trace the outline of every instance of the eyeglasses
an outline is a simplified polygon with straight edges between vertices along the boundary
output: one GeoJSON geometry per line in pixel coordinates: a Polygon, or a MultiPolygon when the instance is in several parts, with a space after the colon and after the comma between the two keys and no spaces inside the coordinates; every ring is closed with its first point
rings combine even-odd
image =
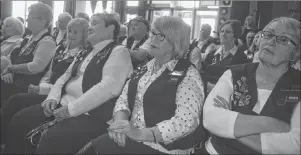
{"type": "Polygon", "coordinates": [[[296,46],[297,45],[291,38],[284,36],[278,36],[268,31],[263,31],[262,33],[262,37],[265,39],[269,40],[273,38],[275,35],[276,39],[276,42],[283,45],[289,45],[290,43],[296,46]]]}
{"type": "Polygon", "coordinates": [[[226,30],[225,31],[223,30],[219,32],[221,33],[219,34],[224,34],[222,33],[229,34],[234,33],[234,32],[226,30]]]}
{"type": "Polygon", "coordinates": [[[156,36],[158,40],[163,41],[165,39],[165,35],[160,33],[156,33],[152,31],[149,32],[149,37],[152,38],[155,36],[156,36]]]}
{"type": "Polygon", "coordinates": [[[39,144],[42,137],[46,132],[48,128],[49,128],[58,122],[56,119],[51,121],[46,121],[41,124],[37,127],[30,131],[25,137],[25,139],[31,140],[30,141],[33,146],[37,146],[39,144]]]}

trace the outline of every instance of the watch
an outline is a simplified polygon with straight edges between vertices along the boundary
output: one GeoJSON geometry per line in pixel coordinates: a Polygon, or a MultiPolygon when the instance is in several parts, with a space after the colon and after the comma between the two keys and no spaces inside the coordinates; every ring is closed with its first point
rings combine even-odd
{"type": "Polygon", "coordinates": [[[8,74],[9,73],[13,73],[11,69],[11,66],[8,66],[7,69],[8,74]]]}

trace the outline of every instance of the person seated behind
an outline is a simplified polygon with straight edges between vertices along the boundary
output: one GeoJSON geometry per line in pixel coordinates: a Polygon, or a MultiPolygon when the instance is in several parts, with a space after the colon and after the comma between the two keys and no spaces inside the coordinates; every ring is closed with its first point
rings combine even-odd
{"type": "Polygon", "coordinates": [[[127,83],[123,89],[122,93],[116,103],[113,114],[113,121],[108,129],[109,133],[100,136],[90,142],[79,151],[78,154],[176,154],[186,154],[190,153],[198,142],[204,140],[204,131],[202,125],[201,111],[204,98],[203,85],[202,80],[198,71],[184,56],[189,46],[190,32],[187,24],[180,17],[163,16],[158,18],[153,22],[150,36],[151,40],[151,48],[149,52],[155,58],[143,66],[140,66],[127,83]]]}
{"type": "Polygon", "coordinates": [[[193,40],[189,47],[188,57],[191,62],[192,63],[196,66],[198,70],[200,70],[202,66],[201,64],[205,59],[208,54],[209,54],[208,51],[212,51],[213,46],[214,46],[213,42],[213,38],[210,36],[211,32],[211,26],[208,24],[202,24],[201,26],[200,35],[198,39],[193,40]]]}
{"type": "Polygon", "coordinates": [[[17,17],[23,24],[25,28],[25,31],[22,37],[23,38],[24,38],[31,35],[33,33],[26,27],[24,22],[25,22],[23,18],[21,17],[17,17]]]}
{"type": "Polygon", "coordinates": [[[118,40],[118,44],[122,44],[122,43],[127,37],[127,27],[125,25],[121,25],[120,30],[120,32],[118,40]]]}
{"type": "Polygon", "coordinates": [[[142,17],[140,16],[137,17],[129,21],[128,25],[127,23],[128,29],[128,38],[124,40],[122,44],[126,46],[129,50],[131,55],[132,60],[134,69],[140,64],[146,63],[150,58],[147,50],[150,48],[150,41],[148,38],[149,28],[150,30],[149,22],[142,17]]]}
{"type": "MultiPolygon", "coordinates": [[[[243,52],[246,54],[247,58],[249,61],[250,62],[256,61],[257,62],[255,59],[254,61],[255,55],[258,51],[260,38],[261,36],[261,31],[260,31],[258,32],[257,32],[251,44],[248,48],[248,49],[243,52]]],[[[257,56],[256,58],[258,58],[257,56]]]]}
{"type": "Polygon", "coordinates": [[[19,93],[12,96],[8,99],[8,102],[3,105],[2,110],[2,126],[1,124],[2,130],[2,138],[1,142],[5,145],[5,137],[7,134],[7,130],[9,123],[12,119],[15,114],[22,109],[38,104],[42,103],[46,98],[48,94],[53,86],[55,82],[67,69],[79,51],[83,49],[87,36],[89,24],[85,19],[77,18],[71,20],[67,26],[67,46],[61,45],[56,48],[55,56],[52,59],[50,67],[48,71],[40,81],[39,85],[29,85],[28,89],[28,93],[19,93]]]}
{"type": "Polygon", "coordinates": [[[10,124],[8,132],[7,143],[4,153],[12,154],[17,153],[21,154],[34,152],[33,148],[34,144],[38,144],[36,151],[37,154],[74,154],[86,143],[93,137],[95,137],[106,132],[107,125],[106,122],[111,119],[115,101],[121,92],[127,78],[129,78],[132,72],[132,65],[130,55],[125,46],[117,46],[117,40],[120,28],[120,24],[113,14],[101,13],[97,13],[92,16],[90,26],[88,30],[88,36],[87,40],[91,46],[84,50],[80,51],[72,63],[66,71],[56,82],[49,93],[46,99],[41,105],[37,105],[23,109],[16,114],[10,124]],[[47,130],[42,137],[32,139],[32,143],[27,144],[31,139],[24,139],[24,136],[44,121],[57,121],[55,125],[47,130]],[[28,150],[24,153],[25,148],[28,150]]]}
{"type": "Polygon", "coordinates": [[[234,66],[224,73],[205,101],[204,110],[204,126],[211,134],[211,138],[203,145],[203,149],[197,152],[201,154],[300,154],[300,72],[294,69],[289,66],[291,60],[300,58],[300,22],[292,18],[285,17],[281,17],[271,21],[263,30],[259,48],[259,63],[254,63],[234,66]]]}
{"type": "Polygon", "coordinates": [[[9,58],[12,51],[17,47],[19,47],[23,39],[22,40],[22,36],[24,33],[24,27],[22,23],[19,19],[12,17],[7,17],[4,21],[3,25],[2,26],[2,34],[4,38],[6,38],[1,44],[1,56],[5,56],[9,58]]]}
{"type": "Polygon", "coordinates": [[[236,20],[229,20],[220,25],[219,32],[221,45],[217,50],[210,51],[208,55],[204,61],[202,70],[204,73],[204,80],[209,83],[205,83],[208,84],[208,91],[210,91],[214,86],[220,77],[224,72],[227,68],[227,66],[229,66],[237,64],[242,64],[247,62],[247,58],[242,49],[241,46],[237,47],[234,42],[239,37],[241,33],[240,22],[236,20]]]}
{"type": "Polygon", "coordinates": [[[28,27],[33,33],[29,38],[25,38],[22,42],[20,47],[13,50],[10,56],[11,63],[3,72],[1,76],[2,79],[1,84],[3,90],[6,90],[1,92],[1,98],[2,104],[12,95],[18,93],[27,92],[29,84],[37,85],[40,81],[43,76],[47,71],[51,60],[55,52],[56,45],[53,39],[50,35],[47,29],[51,23],[52,19],[52,11],[51,7],[46,4],[42,3],[35,3],[29,7],[29,13],[27,21],[28,23],[28,27]]]}
{"type": "Polygon", "coordinates": [[[66,12],[61,13],[58,17],[57,26],[57,31],[56,29],[53,33],[53,37],[56,42],[57,46],[61,45],[62,43],[63,45],[66,40],[67,31],[67,27],[68,23],[72,20],[72,16],[68,13],[66,12]]]}
{"type": "Polygon", "coordinates": [[[253,16],[247,16],[244,22],[242,33],[241,37],[240,35],[239,38],[239,39],[243,42],[239,43],[243,45],[246,44],[246,40],[247,34],[251,31],[256,31],[255,24],[255,20],[254,22],[253,16]]]}
{"type": "Polygon", "coordinates": [[[90,18],[88,14],[81,12],[80,12],[76,14],[75,18],[82,18],[88,21],[89,22],[90,22],[90,18]]]}
{"type": "Polygon", "coordinates": [[[249,48],[251,45],[253,41],[256,34],[256,32],[252,30],[253,31],[249,31],[246,36],[246,45],[245,43],[246,48],[249,48]]]}

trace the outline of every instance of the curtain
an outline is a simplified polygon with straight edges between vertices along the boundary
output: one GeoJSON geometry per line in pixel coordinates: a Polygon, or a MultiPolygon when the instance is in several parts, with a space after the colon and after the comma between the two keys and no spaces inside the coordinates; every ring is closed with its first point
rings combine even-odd
{"type": "Polygon", "coordinates": [[[64,11],[69,13],[72,17],[75,17],[76,1],[77,0],[65,0],[64,7],[64,11]]]}
{"type": "Polygon", "coordinates": [[[94,14],[95,10],[98,0],[90,0],[91,10],[92,10],[92,14],[94,14]]]}
{"type": "Polygon", "coordinates": [[[8,17],[12,16],[12,1],[6,0],[2,1],[1,2],[1,19],[3,20],[8,17]]]}
{"type": "Polygon", "coordinates": [[[102,0],[102,3],[103,11],[105,11],[107,7],[107,0],[102,0]]]}

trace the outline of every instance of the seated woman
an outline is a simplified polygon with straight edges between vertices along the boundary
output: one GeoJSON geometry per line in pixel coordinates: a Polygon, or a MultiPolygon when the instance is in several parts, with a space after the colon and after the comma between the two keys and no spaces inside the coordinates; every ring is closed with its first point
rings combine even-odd
{"type": "Polygon", "coordinates": [[[117,101],[114,110],[113,117],[113,121],[108,129],[110,133],[102,135],[88,143],[83,149],[79,151],[79,154],[162,154],[187,154],[191,152],[198,141],[204,140],[204,131],[202,125],[201,111],[204,98],[203,85],[202,80],[197,70],[188,60],[183,58],[189,46],[190,32],[187,24],[181,19],[177,17],[165,16],[157,18],[153,23],[150,34],[151,40],[151,45],[150,54],[155,58],[142,67],[137,70],[126,84],[121,95],[117,101]]]}
{"type": "Polygon", "coordinates": [[[8,131],[7,143],[4,153],[12,154],[17,153],[21,154],[34,152],[34,148],[38,144],[36,154],[75,154],[83,145],[99,135],[105,133],[107,126],[106,122],[111,119],[115,101],[121,92],[127,78],[131,76],[132,68],[130,54],[124,46],[117,46],[117,40],[120,28],[119,22],[115,15],[106,13],[102,14],[93,14],[91,21],[91,25],[88,29],[88,36],[87,41],[92,46],[79,52],[75,59],[66,71],[56,82],[49,93],[47,98],[41,105],[37,105],[23,109],[16,114],[10,124],[8,131]],[[55,124],[46,133],[42,132],[42,137],[37,133],[29,134],[28,140],[23,138],[41,123],[50,121],[50,125],[54,119],[55,124]]]}
{"type": "Polygon", "coordinates": [[[41,79],[47,71],[51,60],[55,52],[56,45],[54,41],[50,35],[47,29],[51,23],[52,19],[52,11],[51,7],[46,4],[42,3],[35,3],[29,7],[29,13],[27,21],[28,23],[28,28],[34,33],[29,38],[25,38],[22,42],[20,47],[13,50],[10,56],[11,64],[3,72],[1,76],[2,79],[1,82],[2,89],[6,91],[1,91],[1,95],[2,104],[12,95],[18,93],[27,92],[29,84],[38,85],[41,79]]]}
{"type": "Polygon", "coordinates": [[[8,38],[1,43],[1,57],[4,56],[9,57],[14,48],[19,47],[22,41],[22,36],[25,30],[25,29],[22,22],[18,19],[13,17],[9,17],[5,19],[2,28],[2,34],[4,38],[8,38]]]}
{"type": "MultiPolygon", "coordinates": [[[[255,55],[258,51],[261,34],[261,31],[259,31],[259,33],[258,31],[254,37],[253,41],[247,50],[244,51],[244,52],[246,55],[249,62],[253,62],[254,60],[255,55]]],[[[258,59],[258,56],[256,56],[256,59],[258,59]]],[[[258,61],[256,60],[255,60],[256,62],[258,61]]]]}
{"type": "Polygon", "coordinates": [[[56,80],[62,75],[63,75],[69,66],[73,61],[78,52],[82,49],[87,38],[87,32],[89,24],[86,20],[81,18],[77,18],[70,21],[67,27],[67,47],[63,45],[58,46],[56,50],[56,54],[52,60],[51,65],[48,71],[44,76],[40,82],[39,86],[30,85],[28,89],[28,93],[22,93],[16,94],[9,98],[8,102],[3,105],[2,110],[2,143],[5,144],[5,140],[3,139],[7,134],[7,130],[9,123],[13,117],[19,110],[38,104],[42,103],[46,98],[56,80]]]}
{"type": "Polygon", "coordinates": [[[205,102],[204,109],[204,127],[211,132],[211,137],[202,147],[198,153],[203,154],[300,154],[300,72],[290,67],[290,61],[300,57],[300,22],[292,18],[281,17],[271,21],[263,30],[259,48],[259,63],[253,63],[234,66],[225,72],[209,95],[205,102]]]}
{"type": "Polygon", "coordinates": [[[204,81],[208,82],[208,91],[210,91],[227,68],[229,66],[237,64],[242,64],[247,62],[247,59],[242,46],[237,47],[235,44],[235,40],[241,35],[241,29],[240,22],[236,20],[229,20],[221,24],[221,25],[219,29],[220,33],[219,31],[221,45],[218,49],[211,52],[210,52],[204,61],[203,67],[202,71],[206,73],[203,74],[204,81]]]}

